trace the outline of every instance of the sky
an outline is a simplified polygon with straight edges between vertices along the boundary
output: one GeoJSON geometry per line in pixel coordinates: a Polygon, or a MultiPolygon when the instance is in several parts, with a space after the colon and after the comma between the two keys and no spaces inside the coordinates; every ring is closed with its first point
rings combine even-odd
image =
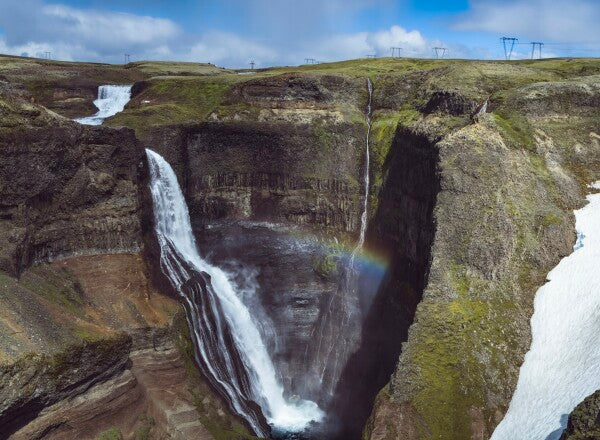
{"type": "Polygon", "coordinates": [[[0,0],[0,53],[42,57],[48,52],[54,60],[123,63],[125,53],[130,54],[130,60],[169,60],[207,62],[226,67],[245,68],[253,59],[257,67],[304,64],[306,57],[322,62],[364,57],[368,55],[389,56],[391,47],[402,47],[401,56],[435,58],[434,47],[446,47],[446,57],[459,58],[501,59],[505,56],[500,37],[518,37],[512,59],[531,57],[531,42],[544,42],[542,56],[600,56],[600,0],[273,0],[0,0]]]}

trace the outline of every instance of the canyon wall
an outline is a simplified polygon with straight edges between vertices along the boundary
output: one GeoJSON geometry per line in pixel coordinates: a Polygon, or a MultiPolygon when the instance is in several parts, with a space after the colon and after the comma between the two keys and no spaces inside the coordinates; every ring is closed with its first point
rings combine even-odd
{"type": "Polygon", "coordinates": [[[0,438],[31,439],[103,438],[112,435],[211,439],[217,432],[231,437],[249,434],[243,422],[229,415],[227,405],[215,395],[195,367],[189,334],[177,301],[152,286],[150,266],[142,253],[145,237],[150,231],[151,204],[145,203],[148,191],[144,149],[131,130],[81,126],[32,102],[30,92],[17,85],[0,81],[0,214],[0,438]]]}

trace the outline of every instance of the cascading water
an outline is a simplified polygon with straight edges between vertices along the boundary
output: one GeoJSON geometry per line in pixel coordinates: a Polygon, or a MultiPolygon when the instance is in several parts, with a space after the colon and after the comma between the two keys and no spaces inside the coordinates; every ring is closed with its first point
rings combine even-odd
{"type": "Polygon", "coordinates": [[[372,82],[367,78],[368,100],[365,115],[367,126],[364,176],[363,174],[364,191],[359,236],[356,246],[350,256],[346,269],[344,280],[337,293],[331,296],[327,305],[324,309],[318,325],[318,342],[315,347],[314,362],[313,368],[318,369],[315,373],[320,381],[323,391],[327,398],[331,398],[348,358],[357,347],[360,341],[360,311],[358,293],[358,271],[355,266],[356,255],[360,252],[364,244],[368,218],[368,197],[370,186],[370,152],[369,143],[371,122],[372,82]]]}
{"type": "MultiPolygon", "coordinates": [[[[578,237],[573,253],[562,260],[548,275],[549,282],[536,292],[534,312],[531,322],[532,334],[532,344],[521,368],[516,389],[506,415],[493,434],[492,440],[555,440],[559,438],[566,425],[568,415],[578,403],[588,395],[600,388],[600,346],[597,342],[600,326],[600,277],[597,266],[600,259],[600,193],[588,196],[589,204],[575,212],[578,237]]],[[[600,189],[598,183],[593,187],[600,189]]]]}
{"type": "Polygon", "coordinates": [[[187,206],[173,170],[161,156],[150,150],[146,150],[150,169],[152,197],[154,208],[155,229],[161,252],[160,262],[162,270],[184,302],[195,348],[197,362],[211,382],[229,402],[233,410],[247,420],[257,435],[268,436],[256,405],[260,406],[262,413],[275,433],[302,432],[311,421],[319,421],[324,415],[315,402],[306,400],[288,401],[284,398],[284,391],[259,331],[248,309],[238,296],[230,276],[219,268],[211,265],[199,256],[192,230],[187,206]]]}
{"type": "Polygon", "coordinates": [[[131,85],[104,85],[98,87],[98,98],[94,101],[94,105],[98,108],[98,112],[93,116],[78,118],[74,121],[87,125],[101,125],[105,119],[114,115],[122,111],[131,97],[131,85]]]}
{"type": "Polygon", "coordinates": [[[367,79],[368,95],[368,102],[365,117],[367,125],[365,160],[365,170],[363,179],[364,183],[364,193],[363,208],[361,216],[359,239],[351,257],[351,267],[353,267],[356,254],[361,250],[364,244],[368,218],[368,197],[370,186],[370,144],[371,119],[372,87],[371,79],[367,79]]]}

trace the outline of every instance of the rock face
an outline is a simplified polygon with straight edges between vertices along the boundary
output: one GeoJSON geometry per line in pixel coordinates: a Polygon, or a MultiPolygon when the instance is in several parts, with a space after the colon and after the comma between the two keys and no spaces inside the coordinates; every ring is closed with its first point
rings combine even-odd
{"type": "MultiPolygon", "coordinates": [[[[164,330],[146,329],[133,332],[133,338],[127,337],[108,342],[87,344],[70,352],[59,354],[43,365],[36,359],[29,359],[29,365],[20,362],[3,372],[3,382],[9,381],[8,387],[3,383],[1,401],[12,411],[2,408],[2,438],[21,439],[70,439],[75,438],[94,439],[103,432],[111,430],[119,432],[127,438],[138,437],[145,431],[147,438],[162,438],[211,440],[212,436],[203,424],[188,385],[188,375],[182,353],[177,349],[175,336],[164,330]],[[24,380],[36,393],[30,396],[23,393],[24,380]],[[19,397],[18,403],[7,399],[4,393],[19,397]],[[14,410],[19,418],[11,417],[14,410]]],[[[205,404],[210,404],[206,396],[205,404]]]]}
{"type": "Polygon", "coordinates": [[[142,244],[140,225],[141,209],[138,194],[144,182],[137,174],[143,175],[144,150],[129,129],[118,130],[83,126],[48,113],[45,109],[27,103],[10,95],[4,95],[3,109],[7,114],[0,121],[0,188],[2,201],[0,205],[0,242],[2,246],[0,269],[16,275],[30,264],[77,255],[139,251],[142,244]]]}
{"type": "Polygon", "coordinates": [[[110,341],[83,345],[66,353],[49,358],[43,356],[25,358],[9,367],[3,368],[0,388],[2,392],[0,399],[2,403],[0,424],[3,438],[11,435],[20,427],[35,419],[44,408],[69,397],[80,394],[98,382],[102,382],[124,370],[127,364],[131,341],[126,337],[110,341]]]}
{"type": "Polygon", "coordinates": [[[600,392],[596,392],[587,397],[573,410],[569,416],[567,426],[559,440],[594,440],[600,438],[600,392]]]}

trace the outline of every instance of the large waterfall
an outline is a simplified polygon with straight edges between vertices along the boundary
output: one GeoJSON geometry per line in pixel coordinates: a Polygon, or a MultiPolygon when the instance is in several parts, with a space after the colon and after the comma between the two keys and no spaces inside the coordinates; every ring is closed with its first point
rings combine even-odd
{"type": "Polygon", "coordinates": [[[93,116],[78,118],[74,120],[80,123],[88,125],[101,125],[105,119],[114,115],[122,111],[131,97],[131,85],[103,85],[98,87],[98,98],[94,101],[94,105],[98,108],[98,112],[93,116]]]}
{"type": "Polygon", "coordinates": [[[597,338],[600,333],[600,277],[598,269],[600,258],[600,193],[588,196],[589,204],[575,212],[578,237],[574,252],[562,260],[548,275],[548,282],[536,292],[534,314],[531,321],[532,335],[532,344],[521,368],[517,386],[506,415],[493,434],[492,440],[526,439],[531,440],[555,440],[559,438],[566,425],[568,415],[578,403],[588,395],[600,388],[600,345],[597,338]]]}
{"type": "Polygon", "coordinates": [[[285,398],[283,389],[254,318],[236,292],[236,287],[229,274],[201,258],[197,249],[190,222],[187,206],[173,170],[161,156],[150,150],[146,150],[150,168],[151,190],[154,208],[155,229],[161,252],[161,269],[182,299],[187,309],[188,321],[196,351],[196,360],[207,377],[227,400],[234,411],[247,420],[258,436],[269,436],[261,420],[261,412],[275,432],[300,432],[312,421],[319,421],[324,414],[313,401],[297,399],[292,402],[285,398]]]}

